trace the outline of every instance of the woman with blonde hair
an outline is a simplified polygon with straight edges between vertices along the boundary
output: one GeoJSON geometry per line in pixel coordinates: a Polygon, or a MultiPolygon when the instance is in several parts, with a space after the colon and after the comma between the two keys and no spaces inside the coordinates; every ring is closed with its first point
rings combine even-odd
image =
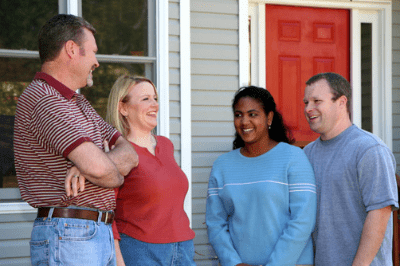
{"type": "Polygon", "coordinates": [[[183,208],[184,201],[188,188],[188,179],[174,159],[174,148],[172,142],[166,137],[153,135],[153,131],[157,124],[157,116],[159,109],[156,87],[148,78],[124,75],[118,78],[111,89],[108,102],[106,120],[120,131],[123,135],[134,147],[139,157],[139,165],[130,172],[125,178],[124,184],[116,190],[117,205],[114,229],[118,265],[149,265],[194,265],[194,250],[193,239],[195,234],[189,225],[189,220],[183,208]]]}

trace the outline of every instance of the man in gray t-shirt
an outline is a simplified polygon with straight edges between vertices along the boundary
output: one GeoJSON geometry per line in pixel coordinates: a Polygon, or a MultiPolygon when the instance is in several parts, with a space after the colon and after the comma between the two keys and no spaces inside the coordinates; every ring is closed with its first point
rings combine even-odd
{"type": "Polygon", "coordinates": [[[396,163],[393,154],[380,138],[353,125],[350,119],[351,89],[347,80],[335,73],[320,73],[307,80],[304,98],[306,118],[312,130],[321,135],[318,139],[308,145],[304,149],[314,169],[317,188],[317,202],[318,206],[316,226],[313,236],[315,248],[315,265],[327,266],[364,265],[392,265],[392,210],[398,207],[397,186],[395,176],[396,163]]]}

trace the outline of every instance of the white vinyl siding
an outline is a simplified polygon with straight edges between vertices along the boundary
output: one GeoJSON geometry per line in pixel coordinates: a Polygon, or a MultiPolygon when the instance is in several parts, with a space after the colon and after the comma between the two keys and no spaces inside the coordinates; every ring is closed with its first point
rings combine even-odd
{"type": "Polygon", "coordinates": [[[179,0],[169,0],[169,25],[168,29],[169,31],[169,98],[170,132],[169,139],[173,142],[175,150],[175,158],[178,164],[181,165],[180,155],[181,145],[181,140],[180,133],[181,135],[180,108],[180,36],[179,4],[179,0]]]}
{"type": "Polygon", "coordinates": [[[0,213],[0,265],[14,266],[27,266],[31,265],[30,260],[30,254],[29,243],[33,222],[36,216],[36,212],[20,213],[15,213],[12,212],[8,213],[0,213]]]}
{"type": "Polygon", "coordinates": [[[392,5],[393,12],[392,19],[393,24],[392,33],[392,47],[393,51],[392,55],[393,61],[392,73],[393,93],[393,106],[392,104],[393,112],[393,151],[395,155],[397,164],[397,170],[400,175],[400,0],[393,0],[392,5]]]}
{"type": "Polygon", "coordinates": [[[196,252],[195,259],[198,266],[207,265],[217,265],[218,261],[212,248],[208,243],[205,221],[205,207],[209,176],[213,162],[218,156],[231,150],[234,131],[231,104],[234,93],[239,88],[239,15],[239,2],[234,0],[191,0],[191,64],[192,146],[192,205],[192,226],[196,233],[195,241],[195,248],[196,252]]]}

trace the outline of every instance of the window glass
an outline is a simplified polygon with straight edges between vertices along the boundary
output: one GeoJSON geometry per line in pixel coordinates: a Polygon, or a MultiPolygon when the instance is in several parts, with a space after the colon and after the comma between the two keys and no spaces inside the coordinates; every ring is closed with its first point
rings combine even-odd
{"type": "Polygon", "coordinates": [[[0,49],[34,50],[38,50],[37,37],[40,29],[45,22],[58,13],[58,1],[56,0],[47,1],[37,0],[14,0],[12,1],[0,1],[0,49]]]}
{"type": "Polygon", "coordinates": [[[135,56],[148,56],[148,8],[147,4],[148,0],[121,0],[117,1],[101,0],[86,0],[82,2],[82,16],[95,27],[97,32],[96,36],[97,44],[99,49],[98,54],[104,54],[132,55],[135,56]]]}
{"type": "Polygon", "coordinates": [[[361,128],[372,133],[372,123],[372,23],[362,23],[361,26],[361,91],[362,95],[361,99],[362,111],[362,121],[361,128]]]}
{"type": "Polygon", "coordinates": [[[18,98],[22,93],[25,88],[32,80],[35,74],[40,68],[40,63],[38,59],[3,58],[0,57],[0,129],[0,188],[8,188],[17,187],[17,182],[15,174],[14,158],[13,153],[13,140],[14,118],[18,98]]]}
{"type": "Polygon", "coordinates": [[[88,87],[82,88],[80,92],[84,95],[101,117],[102,116],[105,120],[108,97],[110,91],[112,86],[116,80],[120,75],[137,75],[144,76],[144,64],[143,64],[103,63],[100,62],[100,67],[95,70],[93,74],[94,85],[90,88],[88,87]]]}

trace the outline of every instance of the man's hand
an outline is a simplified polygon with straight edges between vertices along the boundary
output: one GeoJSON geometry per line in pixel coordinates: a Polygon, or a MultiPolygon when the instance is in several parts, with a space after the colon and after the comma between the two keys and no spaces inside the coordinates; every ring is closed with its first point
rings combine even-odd
{"type": "Polygon", "coordinates": [[[77,167],[74,166],[68,170],[67,173],[65,180],[65,188],[67,196],[70,197],[72,192],[72,196],[75,197],[78,195],[78,192],[83,192],[85,188],[85,178],[80,172],[77,167]]]}

